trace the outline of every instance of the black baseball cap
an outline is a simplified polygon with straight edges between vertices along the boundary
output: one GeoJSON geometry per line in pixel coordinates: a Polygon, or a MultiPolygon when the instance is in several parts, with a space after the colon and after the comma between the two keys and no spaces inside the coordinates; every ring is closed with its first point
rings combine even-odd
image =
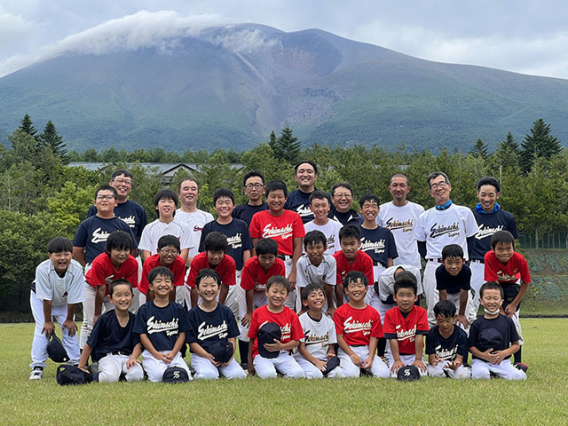
{"type": "Polygon", "coordinates": [[[274,339],[279,340],[281,339],[281,330],[279,325],[273,322],[267,322],[261,326],[257,333],[258,345],[259,354],[265,358],[277,358],[280,352],[276,351],[272,352],[267,350],[263,345],[274,343],[274,339]]]}
{"type": "Polygon", "coordinates": [[[215,361],[223,363],[230,361],[233,355],[233,345],[226,341],[219,341],[215,343],[210,347],[209,353],[213,355],[215,361]]]}
{"type": "Polygon", "coordinates": [[[408,366],[401,367],[398,371],[397,376],[397,380],[406,381],[412,381],[419,380],[421,376],[419,371],[417,367],[412,365],[406,365],[408,366]]]}
{"type": "Polygon", "coordinates": [[[189,381],[189,376],[186,370],[180,367],[172,366],[165,369],[163,374],[162,381],[165,383],[184,383],[189,381]]]}
{"type": "Polygon", "coordinates": [[[63,346],[61,340],[56,335],[54,331],[51,336],[51,339],[47,346],[47,352],[50,359],[57,363],[61,363],[68,362],[69,358],[66,351],[63,346]]]}

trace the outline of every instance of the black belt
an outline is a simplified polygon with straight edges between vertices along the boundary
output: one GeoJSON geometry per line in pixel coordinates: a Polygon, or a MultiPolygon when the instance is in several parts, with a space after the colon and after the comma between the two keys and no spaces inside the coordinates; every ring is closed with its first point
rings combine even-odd
{"type": "Polygon", "coordinates": [[[278,254],[277,257],[284,261],[286,261],[292,258],[292,256],[288,255],[286,255],[278,254]]]}
{"type": "Polygon", "coordinates": [[[472,259],[471,262],[473,263],[477,263],[484,264],[484,260],[476,259],[472,259]]]}
{"type": "Polygon", "coordinates": [[[114,351],[109,354],[113,355],[128,356],[129,356],[133,353],[125,351],[114,351]]]}

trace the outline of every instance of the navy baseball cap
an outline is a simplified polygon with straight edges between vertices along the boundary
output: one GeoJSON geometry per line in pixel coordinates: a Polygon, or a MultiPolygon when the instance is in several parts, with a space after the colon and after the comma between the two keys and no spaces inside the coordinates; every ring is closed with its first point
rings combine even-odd
{"type": "Polygon", "coordinates": [[[258,345],[259,354],[265,358],[277,358],[280,352],[276,351],[272,352],[267,350],[263,345],[274,343],[274,339],[279,340],[281,339],[281,330],[279,325],[273,322],[267,322],[261,326],[257,333],[258,345]]]}
{"type": "Polygon", "coordinates": [[[189,376],[186,370],[180,367],[171,366],[166,369],[163,374],[162,381],[165,383],[184,383],[189,381],[189,376]]]}
{"type": "Polygon", "coordinates": [[[47,346],[47,353],[50,359],[57,363],[61,363],[68,362],[69,358],[66,352],[60,339],[56,335],[53,331],[50,341],[47,346]]]}
{"type": "Polygon", "coordinates": [[[83,371],[76,366],[72,365],[65,364],[63,365],[59,365],[57,369],[56,376],[57,383],[63,386],[66,385],[75,385],[86,384],[94,381],[93,376],[89,373],[83,371]]]}
{"type": "Polygon", "coordinates": [[[398,371],[397,376],[397,380],[406,381],[412,381],[419,380],[421,376],[417,366],[408,365],[407,366],[401,367],[398,371]]]}
{"type": "Polygon", "coordinates": [[[328,359],[326,365],[326,369],[322,372],[325,377],[328,373],[329,373],[334,369],[340,365],[340,360],[337,356],[331,357],[333,358],[328,359]]]}
{"type": "Polygon", "coordinates": [[[224,341],[219,341],[214,343],[208,352],[213,355],[215,361],[223,363],[230,361],[233,355],[233,345],[227,341],[223,342],[224,341]]]}

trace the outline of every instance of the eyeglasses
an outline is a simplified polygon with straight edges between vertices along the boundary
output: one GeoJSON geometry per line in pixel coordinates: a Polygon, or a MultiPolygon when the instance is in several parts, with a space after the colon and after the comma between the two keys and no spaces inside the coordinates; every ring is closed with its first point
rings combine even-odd
{"type": "Polygon", "coordinates": [[[99,200],[113,200],[115,198],[114,195],[98,195],[96,198],[99,200]]]}
{"type": "Polygon", "coordinates": [[[338,198],[352,198],[353,196],[352,194],[346,193],[337,193],[333,195],[333,197],[338,198]]]}
{"type": "Polygon", "coordinates": [[[249,190],[253,188],[259,190],[260,189],[265,185],[258,183],[252,184],[248,183],[250,184],[245,185],[245,188],[249,190]]]}
{"type": "Polygon", "coordinates": [[[118,184],[124,184],[131,185],[132,183],[133,182],[129,179],[125,179],[119,178],[118,179],[114,179],[113,181],[118,184]]]}
{"type": "Polygon", "coordinates": [[[441,189],[447,186],[448,184],[447,180],[442,182],[436,183],[430,185],[430,188],[433,189],[441,189]]]}
{"type": "Polygon", "coordinates": [[[177,255],[178,253],[178,251],[174,249],[162,249],[159,251],[165,255],[177,255]]]}

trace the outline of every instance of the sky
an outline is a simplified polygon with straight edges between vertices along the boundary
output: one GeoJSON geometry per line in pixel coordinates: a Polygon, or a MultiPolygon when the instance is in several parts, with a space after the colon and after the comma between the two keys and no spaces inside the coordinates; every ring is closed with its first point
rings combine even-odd
{"type": "Polygon", "coordinates": [[[141,45],[160,44],[163,40],[211,26],[238,23],[254,23],[268,25],[287,32],[316,28],[353,40],[373,44],[415,57],[434,61],[482,66],[527,74],[568,79],[568,6],[561,0],[479,0],[470,2],[455,0],[352,0],[348,2],[341,0],[157,0],[3,0],[0,4],[0,77],[43,59],[71,50],[85,50],[102,53],[114,49],[135,48],[141,45]]]}

